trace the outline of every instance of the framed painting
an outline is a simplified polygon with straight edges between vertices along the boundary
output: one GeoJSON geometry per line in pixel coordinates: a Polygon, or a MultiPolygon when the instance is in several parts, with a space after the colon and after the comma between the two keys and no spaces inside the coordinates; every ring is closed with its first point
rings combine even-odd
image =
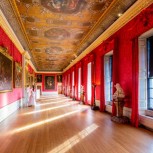
{"type": "Polygon", "coordinates": [[[7,49],[6,49],[2,47],[0,47],[0,92],[5,92],[12,91],[13,87],[13,60],[11,56],[9,56],[8,52],[7,54],[7,49]]]}
{"type": "Polygon", "coordinates": [[[34,75],[33,73],[30,77],[30,84],[31,86],[34,85],[34,75]]]}
{"type": "Polygon", "coordinates": [[[62,82],[62,75],[57,75],[57,82],[62,82]]]}
{"type": "Polygon", "coordinates": [[[38,84],[40,82],[42,82],[42,75],[38,74],[37,76],[37,80],[38,84]]]}
{"type": "Polygon", "coordinates": [[[55,90],[55,76],[45,76],[45,89],[48,90],[55,90]]]}
{"type": "Polygon", "coordinates": [[[14,75],[14,80],[15,88],[21,88],[22,86],[22,68],[19,64],[15,62],[14,75]]]}
{"type": "Polygon", "coordinates": [[[28,82],[27,82],[30,87],[31,85],[31,77],[29,73],[28,74],[28,82]]]}
{"type": "Polygon", "coordinates": [[[28,80],[28,71],[29,70],[25,69],[25,86],[28,86],[29,85],[28,80]]]}

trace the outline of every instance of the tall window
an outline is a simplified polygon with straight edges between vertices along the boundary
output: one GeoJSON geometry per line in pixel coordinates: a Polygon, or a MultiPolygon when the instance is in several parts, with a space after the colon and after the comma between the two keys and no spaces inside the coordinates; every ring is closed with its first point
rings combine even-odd
{"type": "Polygon", "coordinates": [[[68,82],[67,91],[69,97],[70,95],[70,74],[68,74],[68,82]]]}
{"type": "Polygon", "coordinates": [[[104,67],[105,73],[104,71],[105,77],[105,101],[106,105],[109,104],[111,104],[112,100],[113,90],[112,75],[112,67],[113,59],[112,50],[111,52],[105,55],[104,62],[104,67]]]}
{"type": "Polygon", "coordinates": [[[147,96],[148,101],[147,105],[148,109],[153,110],[153,35],[151,38],[150,36],[147,40],[147,95],[148,97],[147,96]]]}
{"type": "Polygon", "coordinates": [[[78,71],[78,97],[80,100],[80,94],[81,90],[80,92],[81,86],[81,68],[79,68],[78,71]]]}
{"type": "Polygon", "coordinates": [[[73,98],[75,94],[74,91],[74,70],[72,73],[72,96],[73,98]]]}
{"type": "Polygon", "coordinates": [[[92,62],[88,63],[87,72],[87,100],[90,105],[91,103],[91,63],[92,62]]]}

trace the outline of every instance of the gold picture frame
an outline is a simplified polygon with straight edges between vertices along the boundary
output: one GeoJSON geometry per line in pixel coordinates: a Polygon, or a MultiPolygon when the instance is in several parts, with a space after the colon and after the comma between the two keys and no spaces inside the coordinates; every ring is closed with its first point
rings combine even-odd
{"type": "Polygon", "coordinates": [[[31,74],[30,77],[30,86],[34,85],[34,74],[31,74]]]}
{"type": "Polygon", "coordinates": [[[22,88],[22,68],[20,64],[16,62],[15,61],[14,75],[14,82],[15,88],[22,88]]]}
{"type": "Polygon", "coordinates": [[[30,76],[28,71],[25,67],[25,85],[26,87],[30,85],[30,76]]]}
{"type": "Polygon", "coordinates": [[[8,54],[8,50],[5,48],[0,46],[0,93],[5,92],[9,92],[13,90],[13,58],[8,54]]]}
{"type": "Polygon", "coordinates": [[[46,75],[44,79],[45,79],[44,86],[45,84],[45,90],[55,90],[55,76],[50,75],[46,75]]]}

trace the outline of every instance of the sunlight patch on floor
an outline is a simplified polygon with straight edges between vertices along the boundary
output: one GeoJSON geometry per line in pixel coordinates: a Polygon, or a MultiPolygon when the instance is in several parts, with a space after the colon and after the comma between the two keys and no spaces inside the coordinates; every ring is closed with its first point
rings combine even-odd
{"type": "Polygon", "coordinates": [[[86,110],[87,109],[89,108],[87,107],[83,107],[85,108],[78,109],[74,111],[66,113],[62,115],[61,115],[48,119],[35,123],[28,125],[23,127],[17,128],[10,133],[16,133],[24,131],[38,126],[51,122],[56,120],[61,119],[68,116],[75,114],[79,112],[82,112],[86,110]]]}
{"type": "Polygon", "coordinates": [[[32,112],[25,113],[22,115],[28,115],[32,114],[39,113],[47,111],[56,109],[65,107],[69,106],[80,103],[78,102],[73,102],[63,105],[53,107],[39,110],[32,111],[32,112]]]}
{"type": "Polygon", "coordinates": [[[79,133],[67,140],[63,143],[55,148],[49,152],[47,153],[64,153],[68,151],[70,149],[75,145],[81,141],[83,139],[96,130],[99,126],[95,124],[93,124],[89,126],[83,130],[79,132],[79,133]]]}

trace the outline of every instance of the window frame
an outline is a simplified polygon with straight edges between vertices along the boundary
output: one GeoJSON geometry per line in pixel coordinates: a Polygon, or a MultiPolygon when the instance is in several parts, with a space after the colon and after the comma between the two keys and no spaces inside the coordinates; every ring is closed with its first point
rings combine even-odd
{"type": "Polygon", "coordinates": [[[112,105],[113,97],[113,80],[112,82],[113,76],[113,51],[108,52],[106,55],[105,53],[104,60],[104,75],[105,77],[104,76],[105,88],[105,105],[112,105]],[[109,69],[108,71],[106,70],[109,69]],[[109,92],[109,97],[108,95],[109,92]],[[108,81],[109,79],[109,83],[108,81]]]}
{"type": "MultiPolygon", "coordinates": [[[[151,41],[150,43],[150,39],[152,39],[152,44],[153,42],[153,36],[152,36],[148,38],[147,39],[147,52],[146,50],[147,54],[146,52],[147,56],[147,109],[149,110],[153,110],[153,103],[152,105],[151,102],[150,103],[151,99],[153,100],[153,98],[152,99],[150,94],[151,93],[150,90],[153,90],[153,87],[150,87],[151,84],[150,81],[153,80],[153,76],[150,77],[149,75],[150,75],[149,67],[150,59],[150,54],[151,50],[150,45],[151,41]],[[152,106],[151,108],[151,104],[152,106]]],[[[152,66],[153,68],[153,65],[152,66]]]]}

